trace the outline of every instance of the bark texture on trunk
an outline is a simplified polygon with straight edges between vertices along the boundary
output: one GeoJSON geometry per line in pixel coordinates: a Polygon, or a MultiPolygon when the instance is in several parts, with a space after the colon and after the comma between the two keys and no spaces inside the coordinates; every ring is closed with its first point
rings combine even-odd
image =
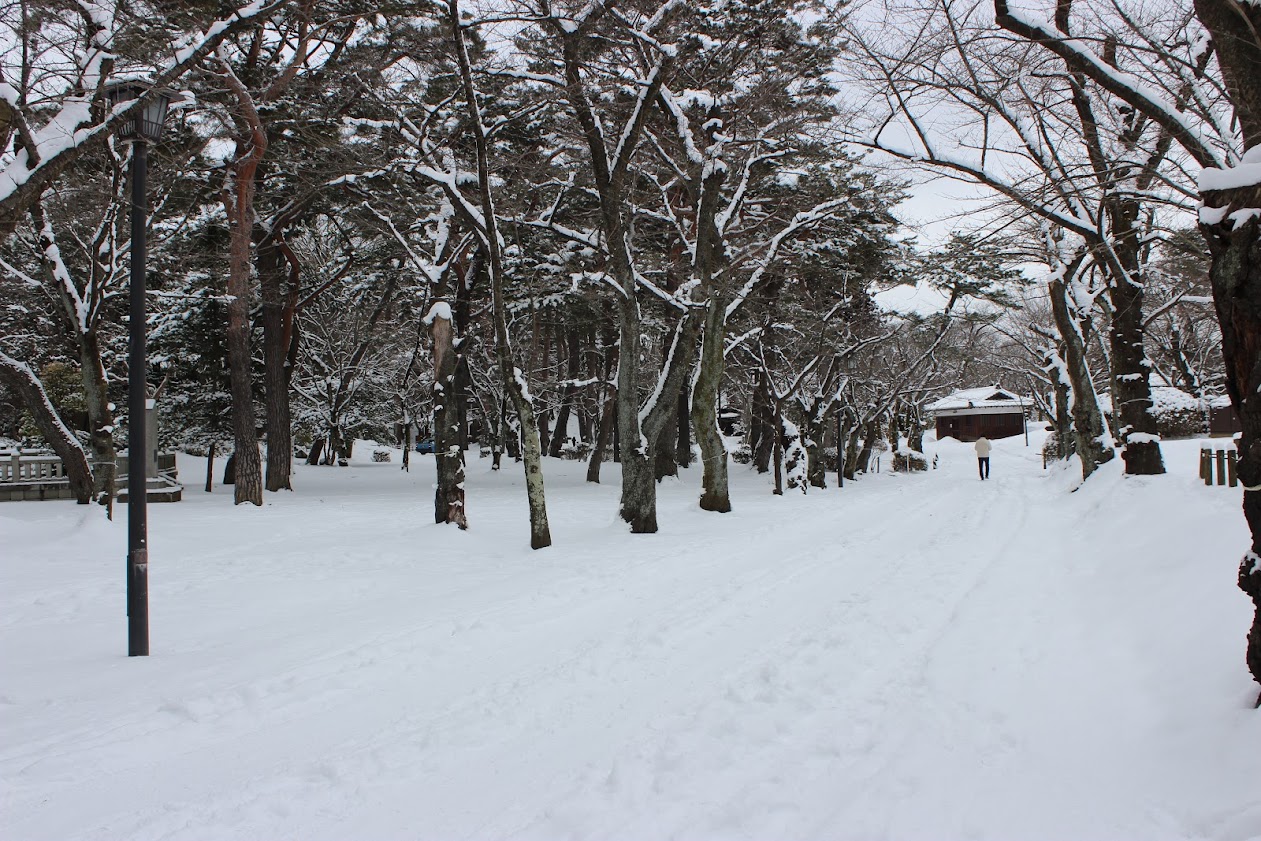
{"type": "Polygon", "coordinates": [[[79,335],[80,369],[89,424],[90,444],[92,451],[94,490],[98,500],[111,507],[116,491],[117,453],[113,438],[114,416],[108,396],[108,388],[97,335],[95,329],[79,335]]]}
{"type": "MultiPolygon", "coordinates": [[[[655,481],[654,460],[657,454],[656,445],[676,421],[678,399],[671,399],[683,388],[691,369],[697,346],[699,319],[693,309],[681,315],[676,325],[663,369],[659,372],[657,386],[649,403],[642,411],[632,402],[629,411],[622,411],[619,420],[623,427],[622,450],[623,462],[622,505],[623,519],[630,523],[632,532],[656,532],[655,481]],[[641,432],[634,439],[624,433],[627,415],[633,416],[631,422],[641,432]],[[628,469],[628,458],[641,462],[628,469]]],[[[626,369],[627,344],[622,342],[621,368],[626,369]]],[[[672,465],[674,461],[674,445],[670,441],[667,454],[672,465]]],[[[625,392],[619,386],[619,395],[625,392]]],[[[638,336],[638,323],[634,332],[638,336]]]]}
{"type": "Polygon", "coordinates": [[[1077,321],[1068,308],[1066,288],[1062,281],[1053,280],[1048,284],[1054,320],[1064,345],[1065,368],[1072,391],[1072,406],[1071,411],[1076,449],[1082,464],[1083,479],[1089,478],[1098,466],[1111,460],[1115,454],[1114,450],[1104,444],[1105,434],[1103,419],[1086,360],[1084,341],[1077,321]]]}
{"type": "Polygon", "coordinates": [[[753,428],[751,445],[754,464],[759,474],[768,472],[775,445],[775,419],[768,386],[764,372],[759,371],[753,391],[751,424],[753,428]]]}
{"type": "MultiPolygon", "coordinates": [[[[1242,433],[1237,443],[1239,479],[1244,486],[1243,511],[1251,536],[1251,546],[1241,561],[1238,572],[1238,585],[1254,604],[1254,617],[1247,639],[1245,662],[1254,679],[1261,684],[1261,224],[1255,218],[1233,229],[1230,223],[1201,227],[1209,243],[1213,259],[1210,275],[1222,334],[1222,351],[1225,363],[1227,389],[1242,425],[1242,433]]],[[[1261,187],[1254,187],[1250,196],[1212,197],[1234,199],[1231,203],[1256,202],[1248,206],[1261,206],[1261,187]]]]}
{"type": "Polygon", "coordinates": [[[675,437],[675,461],[678,467],[683,468],[689,467],[693,458],[692,445],[692,438],[690,426],[690,404],[688,390],[685,386],[679,393],[676,410],[676,421],[677,433],[675,437]]]}
{"type": "MultiPolygon", "coordinates": [[[[612,384],[605,386],[606,395],[599,423],[596,441],[588,465],[586,481],[599,484],[602,463],[610,444],[616,445],[614,433],[617,414],[617,392],[612,384]]],[[[611,383],[614,369],[617,363],[617,346],[610,341],[607,345],[604,368],[604,383],[611,383]]]]}
{"type": "Polygon", "coordinates": [[[732,511],[729,493],[728,470],[728,456],[717,420],[718,402],[724,370],[725,315],[726,300],[715,292],[707,299],[697,379],[692,390],[691,422],[701,452],[702,474],[702,491],[699,504],[703,510],[725,513],[732,511]]]}
{"type": "Polygon", "coordinates": [[[668,476],[678,477],[677,447],[678,423],[666,423],[655,443],[654,452],[655,472],[655,478],[659,481],[668,476]]]}
{"type": "Polygon", "coordinates": [[[857,458],[856,472],[868,473],[875,444],[880,439],[880,424],[878,419],[872,419],[866,425],[862,445],[857,458]]]}
{"type": "Polygon", "coordinates": [[[1118,436],[1124,444],[1122,455],[1128,475],[1156,475],[1165,473],[1154,414],[1149,381],[1150,367],[1145,350],[1143,320],[1144,291],[1140,281],[1139,231],[1138,224],[1139,205],[1135,201],[1115,200],[1111,216],[1117,239],[1115,250],[1123,274],[1114,271],[1109,287],[1112,315],[1109,335],[1112,367],[1114,376],[1114,413],[1119,420],[1118,436]]]}
{"type": "Polygon", "coordinates": [[[213,489],[213,473],[217,442],[212,442],[207,453],[206,472],[206,479],[204,488],[205,492],[210,493],[213,489]]]}
{"type": "Polygon", "coordinates": [[[437,479],[435,491],[435,522],[456,524],[460,529],[468,529],[465,506],[464,453],[459,444],[459,413],[455,403],[454,379],[458,362],[455,344],[454,324],[444,302],[435,304],[426,318],[430,325],[433,339],[434,369],[433,401],[434,405],[434,451],[437,479]]]}
{"type": "Polygon", "coordinates": [[[274,233],[259,246],[257,257],[261,296],[261,319],[263,330],[265,417],[267,436],[267,455],[265,485],[267,491],[291,490],[293,442],[289,393],[290,375],[288,357],[292,336],[293,313],[288,292],[291,285],[290,272],[278,241],[279,233],[274,233]]]}
{"type": "Polygon", "coordinates": [[[72,491],[78,504],[88,504],[93,494],[93,476],[86,452],[73,433],[63,422],[50,401],[41,383],[28,366],[0,352],[0,380],[21,398],[24,407],[31,415],[38,429],[61,460],[72,491]]]}
{"type": "Polygon", "coordinates": [[[824,435],[824,418],[813,414],[808,418],[804,428],[804,444],[807,460],[806,472],[808,485],[815,488],[826,489],[826,462],[824,457],[822,443],[824,435]]]}
{"type": "MultiPolygon", "coordinates": [[[[618,303],[620,322],[617,414],[622,475],[619,515],[630,527],[632,533],[655,533],[657,529],[655,502],[655,479],[649,453],[648,439],[641,432],[637,394],[639,374],[640,332],[638,305],[632,293],[629,297],[623,296],[618,303]]],[[[628,289],[633,290],[633,277],[627,272],[628,289]]]]}
{"type": "Polygon", "coordinates": [[[235,504],[250,503],[262,506],[262,473],[257,441],[257,425],[253,400],[252,365],[249,310],[252,298],[251,247],[255,216],[253,202],[257,169],[267,147],[267,140],[256,108],[245,86],[225,67],[223,78],[236,95],[240,133],[236,142],[236,157],[229,170],[221,195],[229,227],[229,266],[227,289],[230,299],[227,305],[227,347],[233,415],[235,477],[234,498],[235,504]]]}
{"type": "Polygon", "coordinates": [[[538,424],[524,375],[515,365],[507,325],[506,303],[504,299],[505,273],[500,246],[501,241],[490,175],[490,148],[479,105],[457,0],[452,0],[448,9],[466,112],[473,127],[472,131],[477,160],[478,188],[481,204],[481,243],[489,260],[496,355],[506,394],[512,402],[520,425],[522,451],[530,522],[531,549],[550,547],[552,541],[546,507],[541,445],[538,424]]]}
{"type": "MultiPolygon", "coordinates": [[[[1261,184],[1220,193],[1206,192],[1202,197],[1206,207],[1226,209],[1221,223],[1201,226],[1213,259],[1210,274],[1215,306],[1220,324],[1228,394],[1242,424],[1242,434],[1238,443],[1239,477],[1244,485],[1243,509],[1253,539],[1249,552],[1245,554],[1238,571],[1238,585],[1254,602],[1254,618],[1248,637],[1246,663],[1254,679],[1261,684],[1261,392],[1261,225],[1254,214],[1239,225],[1230,221],[1229,211],[1261,207],[1261,184]]],[[[1247,149],[1261,148],[1261,72],[1261,6],[1227,0],[1195,0],[1196,15],[1212,35],[1218,61],[1247,149]]]]}

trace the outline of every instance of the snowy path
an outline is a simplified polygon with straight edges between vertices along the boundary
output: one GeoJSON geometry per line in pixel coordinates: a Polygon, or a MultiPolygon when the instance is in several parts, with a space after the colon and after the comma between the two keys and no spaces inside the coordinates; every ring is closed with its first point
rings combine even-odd
{"type": "Polygon", "coordinates": [[[694,510],[696,475],[662,486],[662,534],[631,537],[614,522],[615,486],[584,486],[581,466],[548,462],[555,548],[529,553],[518,476],[471,465],[470,533],[425,524],[430,463],[408,477],[386,464],[301,472],[300,490],[259,511],[231,510],[219,494],[153,510],[153,658],[124,659],[120,585],[125,530],[60,502],[0,508],[0,538],[23,551],[0,565],[0,648],[5,676],[0,698],[0,760],[6,836],[25,839],[418,838],[1250,839],[1261,834],[1261,717],[1245,708],[1251,686],[1240,664],[1247,603],[1230,589],[1230,567],[1244,539],[1235,499],[1195,485],[1180,460],[1194,458],[1193,446],[1169,447],[1173,476],[1134,482],[1109,474],[1073,496],[1022,442],[1000,442],[991,482],[978,482],[968,449],[945,441],[941,470],[917,477],[880,476],[805,497],[771,498],[762,477],[736,470],[735,514],[723,517],[694,510]],[[1119,533],[1138,528],[1140,553],[1118,552],[1119,533]]]}

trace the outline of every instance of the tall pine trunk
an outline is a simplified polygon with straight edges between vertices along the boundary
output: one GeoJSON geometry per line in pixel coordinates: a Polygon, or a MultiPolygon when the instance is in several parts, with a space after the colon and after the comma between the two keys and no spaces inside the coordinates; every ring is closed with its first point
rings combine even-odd
{"type": "Polygon", "coordinates": [[[434,451],[437,479],[435,489],[435,522],[456,524],[460,529],[467,529],[468,525],[465,507],[465,486],[464,453],[459,444],[459,414],[454,384],[458,360],[452,315],[448,303],[441,301],[434,303],[424,321],[432,328],[434,367],[433,403],[434,407],[434,451]]]}
{"type": "Polygon", "coordinates": [[[267,147],[267,139],[254,103],[245,87],[226,65],[221,77],[235,93],[239,107],[235,159],[230,165],[221,196],[229,227],[229,268],[227,284],[227,348],[233,416],[235,475],[234,504],[250,503],[262,506],[262,473],[257,441],[257,427],[253,400],[249,310],[252,297],[251,266],[251,244],[255,217],[253,204],[256,172],[267,147]]]}
{"type": "Polygon", "coordinates": [[[275,237],[280,235],[275,233],[258,246],[257,261],[261,295],[261,318],[263,333],[265,420],[267,439],[267,455],[265,485],[267,491],[291,490],[292,460],[293,447],[289,389],[290,377],[288,358],[292,329],[292,314],[289,310],[287,288],[289,284],[287,266],[275,237]]]}

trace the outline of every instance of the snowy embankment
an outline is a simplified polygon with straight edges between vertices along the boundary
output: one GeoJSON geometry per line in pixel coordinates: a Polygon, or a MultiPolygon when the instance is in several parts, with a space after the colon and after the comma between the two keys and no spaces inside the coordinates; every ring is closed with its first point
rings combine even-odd
{"type": "Polygon", "coordinates": [[[1197,483],[1194,442],[1166,444],[1169,476],[1124,480],[1116,462],[1072,495],[1072,471],[1043,471],[1037,449],[1014,439],[996,443],[991,481],[978,482],[971,447],[950,441],[928,447],[941,469],[912,477],[883,474],[807,496],[771,497],[767,478],[734,468],[732,515],[697,511],[698,471],[660,486],[662,534],[632,537],[616,520],[616,466],[606,465],[604,486],[583,484],[583,464],[546,461],[554,548],[530,552],[522,478],[516,465],[497,474],[475,457],[468,467],[470,532],[432,525],[432,458],[401,474],[398,463],[298,469],[295,494],[268,495],[264,509],[231,508],[230,488],[201,493],[197,460],[184,461],[185,503],[151,507],[152,657],[126,659],[123,588],[125,525],[68,502],[0,505],[1,823],[10,839],[654,839],[1245,839],[1261,837],[1261,716],[1242,659],[1250,606],[1233,581],[1246,538],[1237,491],[1197,483]]]}

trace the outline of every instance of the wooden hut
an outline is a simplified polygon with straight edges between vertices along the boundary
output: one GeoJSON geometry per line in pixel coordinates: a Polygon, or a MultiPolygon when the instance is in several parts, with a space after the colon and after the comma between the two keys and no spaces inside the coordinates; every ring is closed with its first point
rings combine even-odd
{"type": "Polygon", "coordinates": [[[972,442],[983,436],[989,439],[997,439],[1022,435],[1025,429],[1025,409],[1029,401],[996,386],[957,391],[927,406],[925,410],[934,417],[938,439],[952,437],[959,441],[972,442]]]}

